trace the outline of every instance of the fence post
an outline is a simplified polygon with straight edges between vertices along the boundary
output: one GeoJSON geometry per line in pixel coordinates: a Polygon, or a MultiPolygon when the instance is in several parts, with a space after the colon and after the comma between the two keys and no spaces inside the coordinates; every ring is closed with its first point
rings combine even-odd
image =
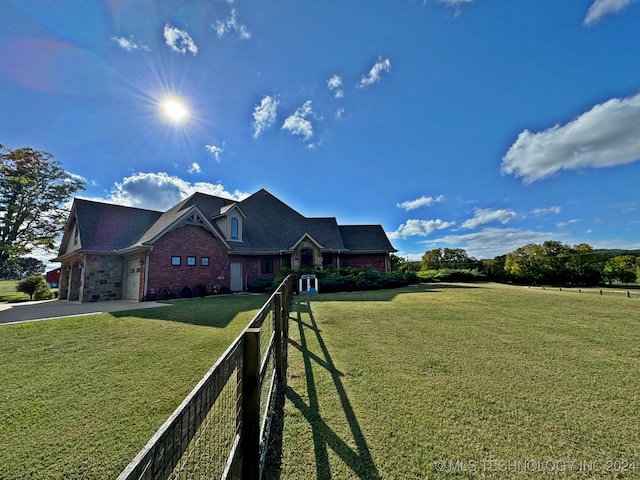
{"type": "Polygon", "coordinates": [[[260,420],[260,373],[259,338],[260,328],[247,328],[243,336],[242,396],[242,424],[241,435],[242,457],[242,480],[257,480],[259,476],[259,470],[260,456],[259,452],[260,420]]]}
{"type": "Polygon", "coordinates": [[[282,333],[283,313],[283,294],[280,292],[274,296],[275,320],[275,360],[276,372],[278,380],[282,383],[283,377],[283,357],[282,353],[283,339],[282,333]]]}
{"type": "Polygon", "coordinates": [[[288,333],[289,321],[290,308],[292,300],[292,290],[293,290],[291,278],[289,276],[289,280],[286,285],[286,292],[285,307],[285,311],[283,321],[283,327],[284,341],[287,342],[289,337],[288,333]]]}

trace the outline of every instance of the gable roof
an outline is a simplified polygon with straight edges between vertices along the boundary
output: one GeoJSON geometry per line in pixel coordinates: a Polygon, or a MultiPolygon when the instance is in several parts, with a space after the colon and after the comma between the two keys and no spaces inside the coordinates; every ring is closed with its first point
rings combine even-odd
{"type": "Polygon", "coordinates": [[[265,190],[261,190],[239,202],[202,193],[194,193],[165,212],[128,207],[75,198],[62,245],[67,245],[69,236],[73,234],[72,230],[73,220],[77,220],[82,251],[121,251],[150,244],[165,233],[183,222],[195,222],[218,236],[231,253],[252,255],[261,254],[271,254],[291,251],[307,236],[326,252],[361,253],[396,252],[380,225],[361,225],[339,226],[334,217],[318,218],[307,218],[265,190]],[[242,240],[237,242],[226,242],[224,235],[213,220],[235,208],[243,215],[242,240]]]}
{"type": "Polygon", "coordinates": [[[350,225],[339,227],[342,238],[347,249],[352,251],[361,253],[368,252],[397,252],[391,244],[381,225],[350,225]]]}
{"type": "MultiPolygon", "coordinates": [[[[89,251],[111,251],[126,248],[136,243],[160,217],[162,212],[105,203],[82,199],[75,199],[72,208],[72,214],[75,218],[82,250],[89,251]]],[[[66,231],[65,236],[73,233],[66,231]]]]}
{"type": "Polygon", "coordinates": [[[225,238],[213,222],[207,220],[218,215],[222,207],[233,202],[230,200],[197,192],[182,201],[162,214],[146,232],[141,237],[137,243],[142,244],[153,242],[156,238],[164,233],[195,209],[205,221],[205,227],[221,239],[225,238]]]}
{"type": "Polygon", "coordinates": [[[306,233],[327,250],[344,250],[345,248],[341,238],[337,223],[335,218],[307,218],[302,215],[265,190],[262,189],[244,200],[239,204],[247,219],[243,224],[243,241],[232,244],[233,252],[241,253],[278,252],[292,250],[306,233]]]}
{"type": "Polygon", "coordinates": [[[157,239],[173,229],[189,224],[196,225],[204,228],[220,239],[226,247],[229,247],[218,227],[206,217],[197,205],[193,204],[180,209],[173,208],[163,214],[139,240],[138,246],[149,245],[154,243],[157,239]]]}

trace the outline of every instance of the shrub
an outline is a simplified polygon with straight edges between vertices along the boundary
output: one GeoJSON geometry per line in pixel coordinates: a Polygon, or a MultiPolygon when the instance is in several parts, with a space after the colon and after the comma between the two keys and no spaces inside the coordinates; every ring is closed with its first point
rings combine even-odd
{"type": "Polygon", "coordinates": [[[33,296],[35,300],[47,300],[52,299],[56,297],[55,293],[49,288],[49,286],[45,283],[44,285],[40,285],[35,291],[33,296]]]}
{"type": "Polygon", "coordinates": [[[273,288],[274,280],[269,278],[256,278],[248,287],[248,291],[255,293],[269,293],[273,288]]]}
{"type": "Polygon", "coordinates": [[[322,271],[314,272],[319,281],[319,289],[320,293],[329,293],[346,291],[369,290],[388,288],[394,288],[419,283],[420,280],[415,272],[400,272],[386,273],[371,269],[344,268],[340,269],[329,269],[322,271]]]}
{"type": "Polygon", "coordinates": [[[432,282],[436,281],[436,278],[438,274],[438,270],[421,270],[418,272],[418,276],[422,282],[432,282]]]}
{"type": "Polygon", "coordinates": [[[23,293],[28,294],[31,301],[36,294],[36,300],[47,299],[51,298],[51,292],[43,276],[33,275],[21,280],[16,286],[16,291],[23,293]],[[41,296],[47,298],[38,298],[41,296]]]}
{"type": "Polygon", "coordinates": [[[446,269],[434,270],[421,270],[418,274],[421,281],[428,282],[446,281],[451,282],[468,282],[486,280],[486,275],[476,269],[446,269]]]}

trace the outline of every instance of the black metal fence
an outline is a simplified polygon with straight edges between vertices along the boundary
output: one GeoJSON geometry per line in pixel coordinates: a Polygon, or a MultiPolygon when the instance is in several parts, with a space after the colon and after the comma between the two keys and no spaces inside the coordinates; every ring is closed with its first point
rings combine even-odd
{"type": "Polygon", "coordinates": [[[174,480],[207,478],[236,479],[260,479],[264,467],[277,388],[285,379],[289,309],[292,291],[290,275],[279,286],[259,312],[180,405],[119,476],[117,480],[174,480]]]}

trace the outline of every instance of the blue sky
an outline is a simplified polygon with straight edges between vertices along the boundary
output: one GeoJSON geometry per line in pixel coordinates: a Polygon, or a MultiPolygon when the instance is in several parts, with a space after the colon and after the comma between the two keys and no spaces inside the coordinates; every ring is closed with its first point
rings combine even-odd
{"type": "Polygon", "coordinates": [[[569,244],[586,242],[597,248],[640,248],[638,181],[640,170],[640,2],[632,0],[440,0],[300,1],[256,2],[233,0],[4,0],[0,28],[0,143],[10,148],[30,147],[52,153],[68,172],[86,179],[87,189],[80,196],[151,209],[165,209],[196,190],[239,199],[263,187],[306,216],[335,216],[340,224],[382,223],[399,255],[415,259],[434,247],[460,247],[476,258],[493,258],[528,243],[556,240],[569,244]],[[178,121],[163,112],[168,98],[180,102],[187,113],[178,121]]]}

